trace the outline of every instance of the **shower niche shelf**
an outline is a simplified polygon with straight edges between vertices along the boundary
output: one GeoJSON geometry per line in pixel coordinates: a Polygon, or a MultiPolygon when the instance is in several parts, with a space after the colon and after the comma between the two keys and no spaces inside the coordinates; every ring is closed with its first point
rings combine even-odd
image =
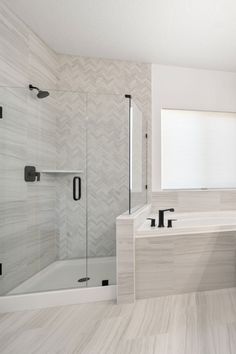
{"type": "Polygon", "coordinates": [[[44,170],[40,173],[49,174],[56,174],[60,175],[67,174],[82,174],[83,172],[83,170],[44,170]]]}

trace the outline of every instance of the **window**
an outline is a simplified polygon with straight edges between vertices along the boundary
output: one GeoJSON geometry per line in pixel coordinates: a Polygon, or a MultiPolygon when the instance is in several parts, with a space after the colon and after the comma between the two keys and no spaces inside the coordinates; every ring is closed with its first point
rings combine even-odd
{"type": "Polygon", "coordinates": [[[236,188],[236,113],[232,113],[201,111],[173,110],[171,109],[163,109],[161,115],[161,122],[162,126],[161,130],[162,150],[162,189],[182,189],[215,188],[236,188]]]}

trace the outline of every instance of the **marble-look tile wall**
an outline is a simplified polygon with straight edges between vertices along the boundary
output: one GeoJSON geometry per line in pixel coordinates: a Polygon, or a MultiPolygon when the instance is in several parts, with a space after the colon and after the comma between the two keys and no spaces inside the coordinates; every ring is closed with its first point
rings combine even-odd
{"type": "Polygon", "coordinates": [[[173,207],[178,212],[210,211],[231,210],[236,210],[236,190],[197,190],[189,191],[178,190],[174,191],[168,191],[154,192],[152,195],[152,212],[157,213],[159,209],[173,207]]]}
{"type": "Polygon", "coordinates": [[[55,201],[56,191],[54,181],[49,177],[43,176],[40,183],[29,184],[24,182],[24,166],[33,164],[39,169],[56,168],[56,139],[55,132],[56,126],[57,106],[52,97],[45,101],[36,99],[34,94],[29,92],[27,86],[31,83],[47,89],[55,89],[57,85],[57,56],[41,41],[1,2],[0,7],[0,45],[1,49],[0,62],[0,104],[3,108],[3,119],[0,119],[0,210],[0,258],[3,265],[3,274],[0,278],[0,294],[4,294],[55,260],[57,254],[55,201]]]}
{"type": "Polygon", "coordinates": [[[201,233],[160,237],[140,237],[136,238],[135,247],[135,270],[136,298],[146,298],[167,295],[209,290],[234,287],[236,286],[236,261],[235,257],[236,245],[236,231],[221,231],[223,232],[201,233]]]}
{"type": "Polygon", "coordinates": [[[130,215],[126,213],[117,217],[116,222],[116,237],[117,259],[117,304],[126,303],[131,303],[135,301],[135,287],[136,289],[135,280],[135,233],[138,227],[143,223],[146,218],[150,213],[151,209],[151,205],[147,205],[130,215]]]}

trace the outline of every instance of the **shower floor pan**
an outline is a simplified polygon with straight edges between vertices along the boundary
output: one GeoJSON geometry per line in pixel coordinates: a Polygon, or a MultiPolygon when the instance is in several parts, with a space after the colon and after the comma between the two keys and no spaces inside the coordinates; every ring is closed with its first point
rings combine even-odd
{"type": "Polygon", "coordinates": [[[98,287],[102,286],[102,280],[108,280],[110,285],[116,285],[116,257],[102,257],[100,258],[92,258],[88,259],[88,264],[87,275],[86,272],[86,264],[84,259],[65,260],[55,261],[39,272],[9,292],[8,295],[14,295],[41,292],[46,292],[55,290],[78,289],[89,287],[98,287]],[[87,277],[91,278],[86,282],[78,282],[79,279],[87,277]]]}

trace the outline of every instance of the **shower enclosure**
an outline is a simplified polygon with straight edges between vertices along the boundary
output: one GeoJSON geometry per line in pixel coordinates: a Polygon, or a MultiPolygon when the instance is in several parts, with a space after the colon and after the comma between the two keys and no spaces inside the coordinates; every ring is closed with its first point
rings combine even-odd
{"type": "Polygon", "coordinates": [[[5,88],[0,88],[0,209],[0,295],[17,295],[57,290],[114,285],[116,281],[115,257],[116,253],[115,218],[126,211],[132,212],[138,205],[146,203],[146,127],[142,119],[142,113],[133,100],[122,95],[89,94],[77,92],[48,90],[50,95],[41,94],[26,88],[5,88]]]}

